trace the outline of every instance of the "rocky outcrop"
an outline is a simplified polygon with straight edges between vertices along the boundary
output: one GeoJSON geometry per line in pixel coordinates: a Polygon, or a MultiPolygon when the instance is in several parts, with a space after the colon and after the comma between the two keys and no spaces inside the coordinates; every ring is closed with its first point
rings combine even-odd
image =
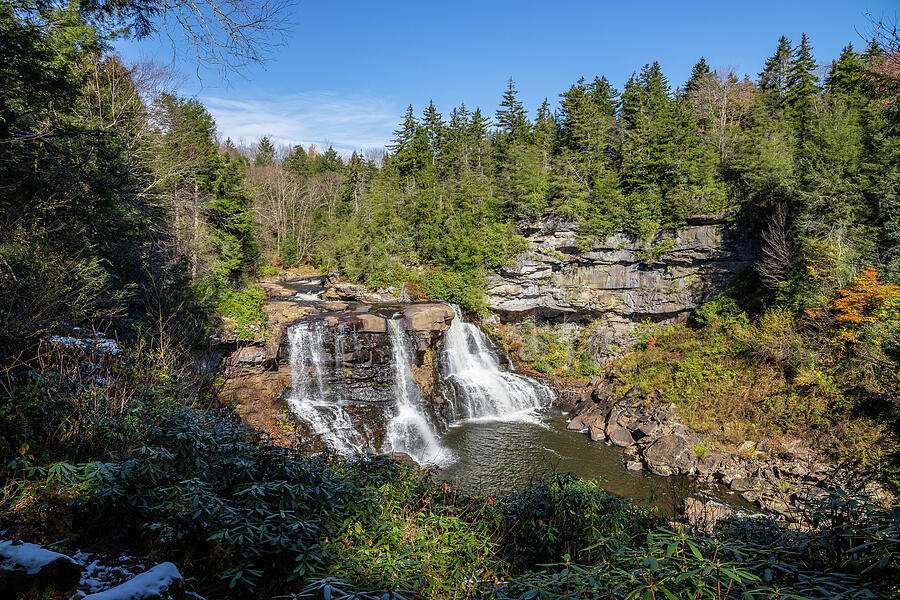
{"type": "MultiPolygon", "coordinates": [[[[440,404],[435,360],[442,337],[455,315],[451,306],[441,303],[400,303],[393,297],[391,303],[371,304],[357,299],[373,300],[363,287],[331,282],[324,289],[317,278],[288,282],[268,282],[263,286],[269,296],[265,306],[267,323],[265,339],[221,342],[231,350],[225,358],[225,383],[219,396],[233,406],[242,419],[285,443],[291,443],[302,437],[303,431],[287,426],[292,420],[282,400],[292,384],[288,330],[293,324],[304,323],[317,329],[315,344],[328,358],[317,367],[326,389],[348,407],[349,412],[362,414],[367,422],[377,423],[383,420],[384,407],[394,400],[392,353],[388,321],[400,319],[414,351],[413,376],[426,397],[440,404]],[[327,297],[343,300],[321,300],[327,297]]],[[[371,436],[378,437],[377,426],[371,436]]]]}
{"type": "Polygon", "coordinates": [[[682,319],[704,302],[727,287],[739,272],[751,266],[755,255],[753,244],[734,235],[725,219],[720,217],[695,216],[689,219],[684,227],[674,231],[660,231],[648,242],[627,234],[619,234],[597,241],[589,248],[580,247],[576,225],[555,218],[523,224],[521,230],[531,248],[517,258],[516,264],[502,268],[488,280],[488,306],[505,321],[515,321],[531,315],[544,320],[590,321],[599,320],[608,328],[613,338],[620,338],[631,332],[635,324],[648,317],[655,321],[682,319]]]}
{"type": "Polygon", "coordinates": [[[836,486],[838,474],[835,468],[817,459],[814,453],[797,440],[786,445],[767,442],[746,442],[738,448],[726,450],[708,446],[700,437],[691,434],[677,419],[672,407],[664,407],[654,404],[635,387],[625,391],[614,375],[595,382],[587,399],[575,405],[567,429],[586,433],[594,440],[621,447],[628,457],[626,467],[630,470],[646,469],[658,475],[693,475],[710,484],[719,484],[728,488],[745,501],[791,521],[806,502],[827,496],[832,487],[845,487],[845,481],[836,486]]]}

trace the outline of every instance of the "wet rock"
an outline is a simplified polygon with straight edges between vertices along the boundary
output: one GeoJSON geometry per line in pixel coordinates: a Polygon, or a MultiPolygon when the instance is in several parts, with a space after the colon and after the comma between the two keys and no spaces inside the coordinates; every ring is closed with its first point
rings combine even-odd
{"type": "Polygon", "coordinates": [[[169,562],[165,562],[157,565],[152,568],[113,588],[97,593],[85,596],[83,600],[180,600],[184,597],[183,578],[175,565],[169,562]]]}
{"type": "Polygon", "coordinates": [[[361,313],[353,316],[353,318],[348,320],[351,325],[357,332],[364,333],[386,333],[387,329],[387,323],[385,318],[377,315],[366,313],[361,313]]]}
{"type": "Polygon", "coordinates": [[[583,417],[580,415],[578,415],[573,418],[567,423],[566,428],[571,431],[582,431],[587,428],[584,423],[583,417]]]}
{"type": "Polygon", "coordinates": [[[259,284],[265,292],[268,298],[286,298],[294,295],[294,291],[277,282],[263,282],[259,284]]]}
{"type": "Polygon", "coordinates": [[[636,460],[634,461],[630,461],[626,462],[626,469],[633,471],[641,471],[643,468],[643,462],[636,460]]]}
{"type": "Polygon", "coordinates": [[[440,303],[430,303],[426,304],[413,304],[404,306],[402,312],[406,331],[412,335],[416,345],[416,351],[421,355],[430,347],[434,347],[449,328],[455,314],[453,308],[446,304],[440,303]]]}
{"type": "Polygon", "coordinates": [[[733,515],[733,511],[723,506],[711,503],[705,503],[693,497],[685,498],[684,507],[684,517],[687,523],[693,527],[708,530],[712,530],[718,521],[729,518],[733,515]]]}
{"type": "Polygon", "coordinates": [[[649,469],[656,474],[665,476],[679,474],[693,474],[696,468],[697,460],[693,447],[681,435],[669,434],[660,437],[648,445],[643,450],[643,457],[649,469]]]}
{"type": "Polygon", "coordinates": [[[605,429],[603,426],[596,424],[590,426],[589,431],[590,438],[594,441],[606,441],[605,429]]]}
{"type": "Polygon", "coordinates": [[[82,566],[66,555],[49,550],[35,544],[21,542],[3,541],[0,545],[0,597],[6,598],[33,597],[38,598],[59,596],[71,589],[79,582],[82,566]]]}

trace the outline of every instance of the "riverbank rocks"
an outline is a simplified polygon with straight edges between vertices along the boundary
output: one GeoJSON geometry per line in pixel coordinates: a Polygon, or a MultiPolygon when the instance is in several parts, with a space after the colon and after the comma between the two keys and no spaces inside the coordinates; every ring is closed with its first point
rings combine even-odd
{"type": "Polygon", "coordinates": [[[752,266],[757,250],[751,242],[735,234],[724,216],[695,216],[688,219],[684,227],[676,230],[661,230],[647,241],[628,234],[619,234],[597,240],[587,248],[579,239],[576,224],[550,217],[520,223],[520,231],[531,247],[519,256],[513,265],[500,268],[488,281],[488,304],[505,322],[518,321],[530,316],[543,320],[588,322],[600,320],[614,343],[627,338],[638,323],[649,316],[655,321],[682,320],[704,302],[727,287],[739,272],[752,266]]]}
{"type": "Polygon", "coordinates": [[[710,532],[714,529],[718,521],[730,518],[735,512],[719,504],[711,503],[705,503],[697,498],[689,497],[684,500],[683,515],[686,523],[694,528],[710,532]]]}
{"type": "Polygon", "coordinates": [[[642,455],[650,471],[659,475],[695,474],[697,460],[695,451],[685,438],[676,434],[670,434],[659,437],[643,448],[642,455]]]}
{"type": "MultiPolygon", "coordinates": [[[[624,389],[617,375],[611,374],[591,382],[589,391],[570,413],[567,429],[588,434],[592,440],[621,447],[626,456],[626,468],[630,470],[646,469],[658,475],[694,475],[707,485],[719,484],[725,486],[748,502],[787,521],[796,520],[799,510],[806,502],[826,496],[829,489],[850,489],[850,483],[840,479],[836,468],[817,459],[812,451],[799,440],[780,442],[769,440],[747,441],[730,450],[705,443],[703,439],[690,433],[676,418],[674,406],[663,407],[655,404],[638,388],[624,389]]],[[[867,493],[874,499],[891,495],[867,493]]]]}

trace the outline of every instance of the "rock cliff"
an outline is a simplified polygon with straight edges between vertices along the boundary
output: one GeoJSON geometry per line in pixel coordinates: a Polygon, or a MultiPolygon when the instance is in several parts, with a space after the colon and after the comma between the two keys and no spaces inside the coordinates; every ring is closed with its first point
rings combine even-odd
{"type": "Polygon", "coordinates": [[[597,241],[589,248],[579,247],[576,224],[554,219],[523,223],[519,229],[530,243],[530,249],[519,256],[515,264],[502,268],[488,280],[488,305],[504,322],[515,321],[531,315],[540,320],[576,322],[600,321],[618,339],[631,332],[636,323],[648,318],[655,322],[682,319],[704,302],[727,287],[739,272],[752,266],[756,253],[753,243],[735,234],[724,217],[696,216],[689,219],[684,227],[674,231],[660,231],[648,242],[627,234],[619,234],[597,241]]]}

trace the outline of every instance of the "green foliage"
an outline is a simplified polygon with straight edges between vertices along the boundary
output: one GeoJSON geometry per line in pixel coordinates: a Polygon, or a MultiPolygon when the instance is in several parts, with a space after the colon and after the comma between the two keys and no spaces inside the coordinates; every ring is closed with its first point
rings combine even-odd
{"type": "Polygon", "coordinates": [[[253,284],[241,290],[235,290],[221,281],[212,283],[209,290],[219,316],[234,325],[238,339],[251,339],[260,334],[264,327],[266,320],[266,315],[263,308],[266,298],[265,292],[260,286],[253,284]]]}
{"type": "Polygon", "coordinates": [[[897,469],[896,402],[892,392],[900,364],[881,354],[876,341],[864,353],[867,358],[842,356],[836,346],[818,344],[820,333],[810,333],[808,317],[801,320],[785,307],[773,307],[752,319],[740,308],[729,292],[705,304],[694,314],[691,327],[675,326],[645,332],[636,351],[617,360],[613,367],[620,371],[625,385],[636,385],[647,393],[656,393],[655,402],[677,404],[683,419],[693,429],[726,444],[738,444],[745,439],[763,436],[776,440],[784,436],[801,437],[835,462],[846,462],[895,486],[897,469]]]}

